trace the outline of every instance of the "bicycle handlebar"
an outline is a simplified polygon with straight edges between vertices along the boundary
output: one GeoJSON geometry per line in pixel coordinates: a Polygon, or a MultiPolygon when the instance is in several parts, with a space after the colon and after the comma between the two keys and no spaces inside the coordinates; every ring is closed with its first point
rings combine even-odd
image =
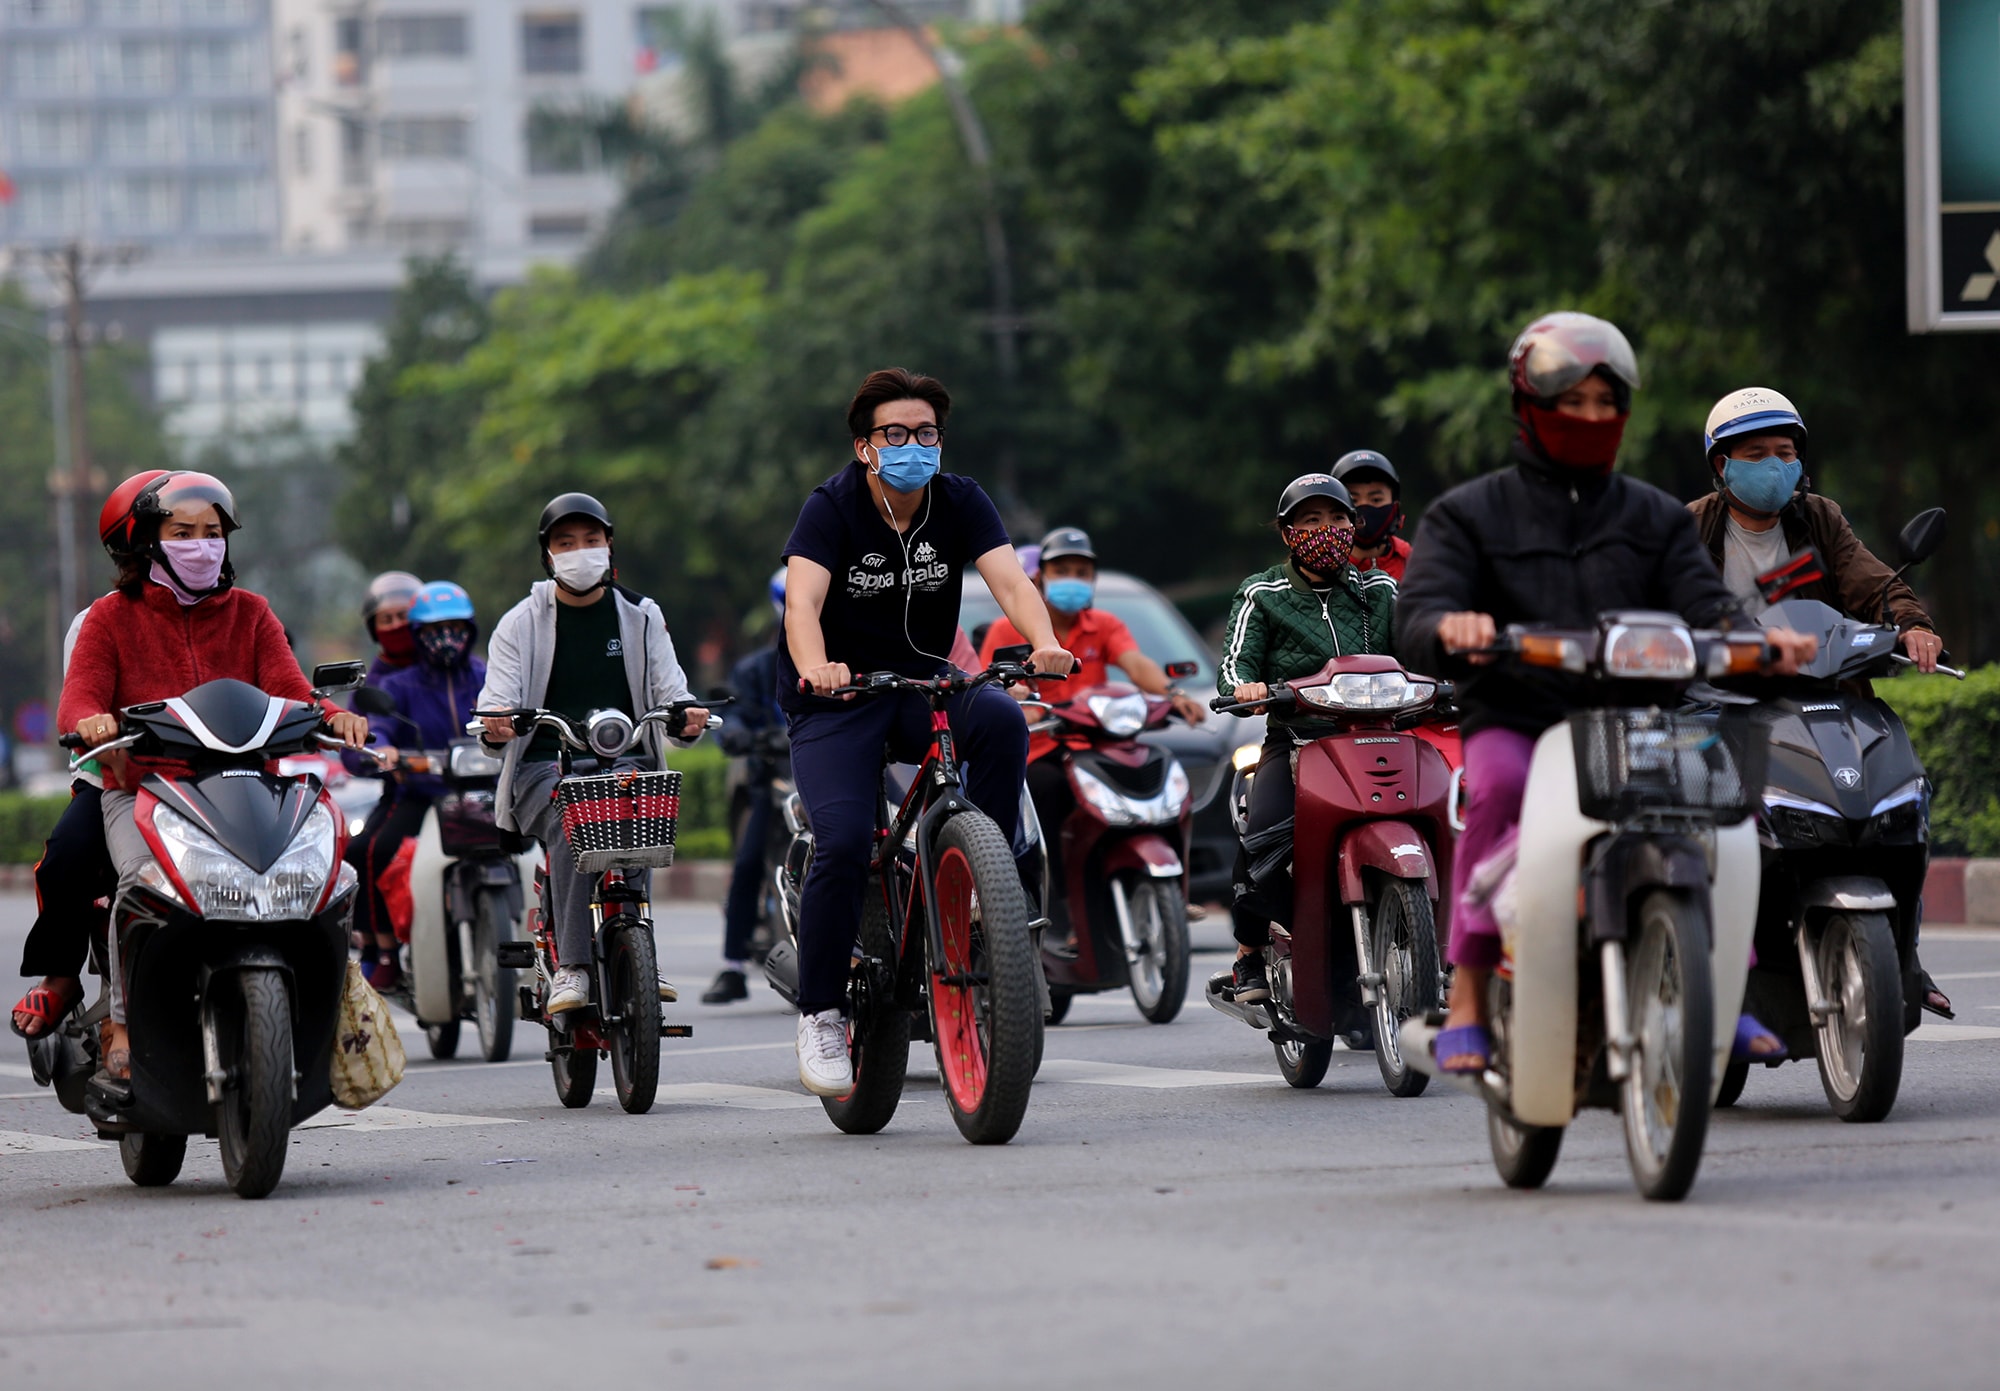
{"type": "MultiPolygon", "coordinates": [[[[828,692],[825,698],[876,694],[889,690],[919,690],[931,693],[958,693],[996,682],[1010,684],[1023,681],[1068,681],[1069,674],[1038,673],[1025,664],[997,662],[977,674],[928,678],[917,678],[890,671],[881,671],[864,674],[860,680],[828,692]]],[[[798,681],[798,693],[803,695],[815,694],[809,681],[802,677],[798,681]]]]}

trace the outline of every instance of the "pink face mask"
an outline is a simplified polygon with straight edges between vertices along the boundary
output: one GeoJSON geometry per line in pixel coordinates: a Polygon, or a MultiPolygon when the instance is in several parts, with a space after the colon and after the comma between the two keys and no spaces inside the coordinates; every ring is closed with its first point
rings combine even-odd
{"type": "Polygon", "coordinates": [[[221,538],[164,541],[158,543],[171,569],[155,560],[149,577],[171,590],[182,605],[190,606],[199,602],[216,588],[227,553],[227,541],[221,538]]]}

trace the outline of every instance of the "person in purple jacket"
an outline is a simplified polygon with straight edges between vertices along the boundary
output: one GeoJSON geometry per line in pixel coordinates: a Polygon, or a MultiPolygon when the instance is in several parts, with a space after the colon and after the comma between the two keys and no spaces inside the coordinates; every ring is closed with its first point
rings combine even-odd
{"type": "Polygon", "coordinates": [[[383,795],[388,814],[375,818],[350,842],[346,857],[359,874],[362,890],[355,899],[354,926],[362,945],[364,971],[377,990],[394,988],[400,981],[398,944],[378,880],[405,841],[416,834],[442,785],[437,777],[398,771],[398,749],[443,749],[463,735],[485,678],[485,663],[471,653],[478,634],[472,602],[463,587],[447,581],[433,581],[417,591],[408,614],[418,660],[375,681],[375,688],[395,701],[395,712],[369,715],[370,731],[390,782],[383,795]]]}

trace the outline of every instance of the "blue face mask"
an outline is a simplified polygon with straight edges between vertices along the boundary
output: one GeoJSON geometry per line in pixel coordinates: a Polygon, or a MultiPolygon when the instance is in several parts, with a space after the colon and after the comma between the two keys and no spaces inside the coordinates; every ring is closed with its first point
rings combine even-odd
{"type": "Polygon", "coordinates": [[[1045,585],[1045,596],[1050,606],[1059,612],[1074,616],[1089,607],[1094,596],[1094,584],[1089,581],[1071,578],[1048,580],[1045,585]]]}
{"type": "Polygon", "coordinates": [[[1726,459],[1722,477],[1727,491],[1739,503],[1750,510],[1771,514],[1777,513],[1789,502],[1802,477],[1803,462],[1773,457],[1754,461],[1726,459]]]}
{"type": "Polygon", "coordinates": [[[941,445],[924,446],[911,443],[899,446],[883,446],[877,452],[878,471],[882,482],[888,487],[904,493],[919,491],[939,472],[941,445]]]}

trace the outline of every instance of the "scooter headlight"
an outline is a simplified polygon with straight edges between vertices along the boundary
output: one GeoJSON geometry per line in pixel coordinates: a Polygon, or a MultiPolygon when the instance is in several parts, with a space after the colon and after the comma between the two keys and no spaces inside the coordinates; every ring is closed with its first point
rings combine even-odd
{"type": "Polygon", "coordinates": [[[1077,794],[1111,826],[1157,825],[1178,819],[1187,802],[1191,788],[1190,780],[1178,760],[1169,760],[1160,792],[1150,797],[1135,797],[1122,792],[1081,766],[1073,769],[1077,794]]]}
{"type": "Polygon", "coordinates": [[[1696,647],[1689,629],[1678,625],[1617,623],[1607,630],[1603,647],[1603,665],[1607,675],[1619,678],[1677,681],[1694,678],[1697,669],[1696,647]]]}
{"type": "Polygon", "coordinates": [[[1908,844],[1921,842],[1926,837],[1928,804],[1927,785],[1924,779],[1918,778],[1876,803],[1863,833],[1864,843],[1881,843],[1908,844]]]}
{"type": "Polygon", "coordinates": [[[1148,703],[1142,694],[1132,693],[1121,695],[1096,695],[1089,697],[1086,703],[1093,716],[1107,733],[1115,737],[1129,737],[1144,728],[1148,712],[1148,703]]]}
{"type": "Polygon", "coordinates": [[[1346,712],[1387,713],[1422,707],[1434,698],[1436,688],[1433,682],[1411,679],[1401,671],[1371,673],[1348,673],[1336,676],[1326,684],[1298,689],[1298,696],[1304,703],[1323,709],[1346,712]]]}
{"type": "Polygon", "coordinates": [[[193,898],[196,911],[209,920],[252,922],[295,920],[312,916],[334,871],[334,823],[323,802],[316,804],[290,845],[263,874],[256,873],[186,817],[164,805],[154,811],[153,826],[193,898]]]}

